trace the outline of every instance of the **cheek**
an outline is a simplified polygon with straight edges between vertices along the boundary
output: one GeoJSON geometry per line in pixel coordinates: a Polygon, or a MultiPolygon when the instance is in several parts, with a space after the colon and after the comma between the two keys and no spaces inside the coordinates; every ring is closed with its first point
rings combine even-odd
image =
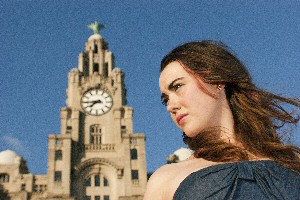
{"type": "Polygon", "coordinates": [[[188,90],[181,94],[180,103],[185,107],[193,107],[194,109],[204,107],[206,103],[209,98],[208,99],[206,94],[205,94],[197,88],[192,88],[188,90]]]}
{"type": "Polygon", "coordinates": [[[180,96],[179,101],[180,105],[185,106],[183,107],[190,106],[194,103],[195,103],[194,100],[198,100],[195,98],[199,98],[196,94],[197,92],[191,88],[192,89],[185,90],[180,93],[179,98],[180,96]]]}
{"type": "Polygon", "coordinates": [[[193,91],[190,95],[186,95],[185,98],[185,102],[188,102],[186,106],[188,106],[191,112],[200,117],[209,118],[212,116],[210,115],[214,115],[218,113],[220,107],[218,105],[218,100],[206,94],[195,91],[193,91]]]}

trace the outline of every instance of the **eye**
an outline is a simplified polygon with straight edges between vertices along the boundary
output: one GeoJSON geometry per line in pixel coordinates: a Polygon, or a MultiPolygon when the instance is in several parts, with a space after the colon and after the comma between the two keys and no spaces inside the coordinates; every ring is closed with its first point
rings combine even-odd
{"type": "Polygon", "coordinates": [[[175,92],[176,91],[184,85],[180,83],[176,84],[174,84],[172,88],[175,92]]]}
{"type": "Polygon", "coordinates": [[[168,104],[168,99],[169,101],[168,97],[163,97],[162,96],[161,101],[164,106],[167,106],[168,104]]]}

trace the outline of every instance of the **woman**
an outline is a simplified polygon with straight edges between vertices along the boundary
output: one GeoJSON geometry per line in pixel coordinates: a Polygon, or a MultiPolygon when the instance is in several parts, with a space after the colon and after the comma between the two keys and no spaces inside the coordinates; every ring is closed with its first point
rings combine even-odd
{"type": "Polygon", "coordinates": [[[205,41],[201,42],[191,42],[178,47],[164,57],[161,64],[160,87],[162,94],[162,100],[176,125],[183,131],[183,139],[194,152],[193,156],[183,162],[165,165],[156,171],[149,180],[144,200],[172,200],[215,199],[300,199],[300,150],[297,146],[284,145],[281,138],[280,128],[287,124],[296,124],[300,118],[288,112],[280,105],[285,103],[300,107],[300,101],[296,99],[285,98],[257,88],[253,83],[250,75],[245,67],[225,45],[212,41],[205,41]]]}

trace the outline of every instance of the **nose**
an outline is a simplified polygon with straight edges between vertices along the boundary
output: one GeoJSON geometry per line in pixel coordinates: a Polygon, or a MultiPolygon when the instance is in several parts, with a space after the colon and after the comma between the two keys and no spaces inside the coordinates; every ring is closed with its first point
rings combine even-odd
{"type": "Polygon", "coordinates": [[[178,98],[173,95],[170,95],[169,98],[167,107],[167,111],[172,114],[175,114],[177,110],[178,111],[180,108],[180,104],[178,98]]]}

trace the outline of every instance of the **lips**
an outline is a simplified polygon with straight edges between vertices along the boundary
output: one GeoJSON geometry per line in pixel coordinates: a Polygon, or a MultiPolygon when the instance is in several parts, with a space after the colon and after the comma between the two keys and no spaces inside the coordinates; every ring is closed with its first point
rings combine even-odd
{"type": "Polygon", "coordinates": [[[182,121],[188,114],[180,114],[176,119],[176,120],[179,125],[182,121]]]}

